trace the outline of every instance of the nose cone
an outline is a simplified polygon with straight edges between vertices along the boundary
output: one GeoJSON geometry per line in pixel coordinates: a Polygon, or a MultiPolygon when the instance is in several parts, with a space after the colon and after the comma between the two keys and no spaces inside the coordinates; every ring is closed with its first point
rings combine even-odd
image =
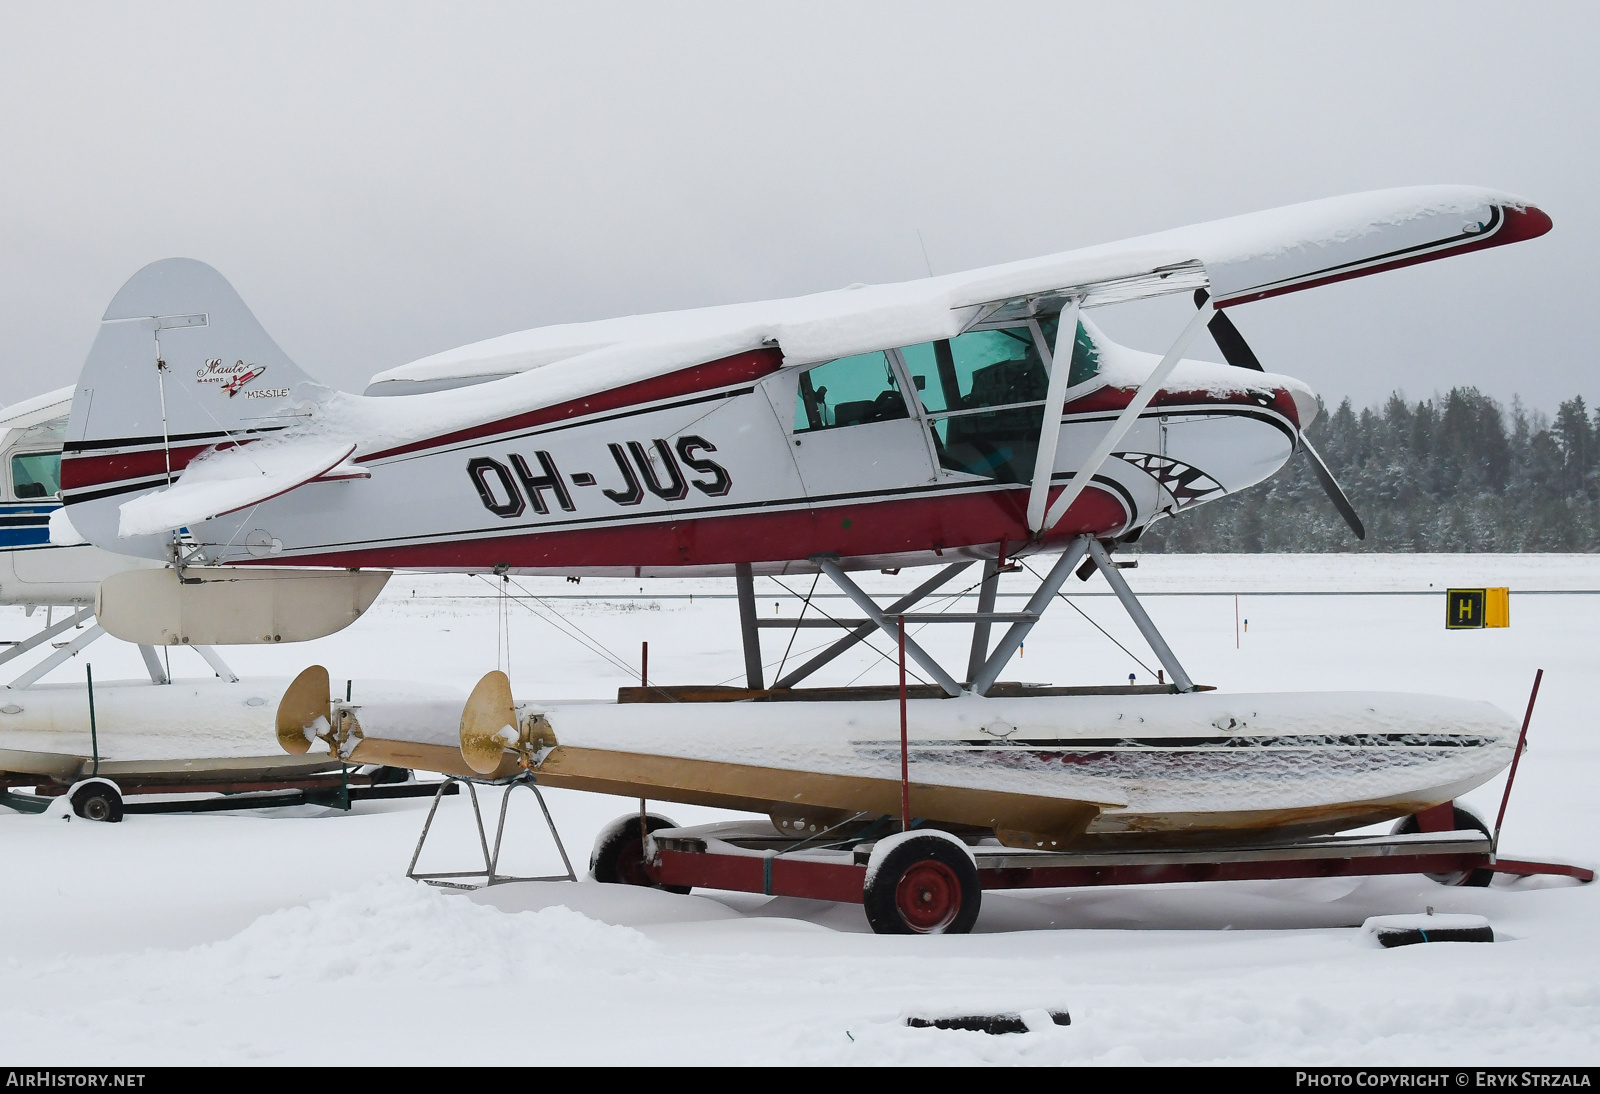
{"type": "Polygon", "coordinates": [[[1309,386],[1300,381],[1286,378],[1285,387],[1294,401],[1301,431],[1307,431],[1322,410],[1318,398],[1309,386]]]}

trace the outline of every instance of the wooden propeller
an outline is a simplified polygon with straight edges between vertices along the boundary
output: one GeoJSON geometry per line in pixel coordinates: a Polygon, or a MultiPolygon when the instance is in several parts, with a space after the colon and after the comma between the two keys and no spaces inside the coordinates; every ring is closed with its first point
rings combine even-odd
{"type": "Polygon", "coordinates": [[[496,669],[483,676],[473,690],[463,710],[460,727],[461,753],[468,766],[480,774],[491,774],[500,768],[505,750],[516,747],[520,740],[514,703],[508,677],[496,669]]]}
{"type": "Polygon", "coordinates": [[[314,665],[302,671],[291,684],[280,701],[276,716],[276,733],[279,744],[289,754],[304,754],[308,752],[313,739],[324,736],[331,731],[331,703],[329,674],[324,666],[314,665]]]}
{"type": "Polygon", "coordinates": [[[541,750],[557,746],[554,731],[543,715],[534,713],[524,721],[519,719],[506,674],[497,670],[485,675],[474,688],[463,711],[460,732],[462,756],[467,765],[478,774],[491,775],[502,769],[507,751],[513,753],[525,771],[535,765],[541,750]]]}

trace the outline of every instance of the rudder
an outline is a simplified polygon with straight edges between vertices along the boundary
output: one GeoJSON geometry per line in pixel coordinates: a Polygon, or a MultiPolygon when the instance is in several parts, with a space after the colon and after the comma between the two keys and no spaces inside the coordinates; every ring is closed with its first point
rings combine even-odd
{"type": "Polygon", "coordinates": [[[121,553],[170,558],[166,535],[118,538],[119,507],[125,501],[175,480],[189,462],[215,445],[228,445],[271,434],[304,420],[311,404],[326,394],[270,338],[227,280],[208,264],[176,257],[152,263],[133,275],[112,300],[77,381],[63,452],[60,488],[73,525],[91,543],[121,553]]]}

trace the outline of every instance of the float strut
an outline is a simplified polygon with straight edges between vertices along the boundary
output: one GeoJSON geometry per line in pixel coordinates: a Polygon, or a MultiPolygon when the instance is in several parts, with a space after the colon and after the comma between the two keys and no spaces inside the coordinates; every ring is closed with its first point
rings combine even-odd
{"type": "Polygon", "coordinates": [[[735,563],[736,585],[748,689],[764,690],[763,671],[759,633],[756,626],[757,612],[754,598],[752,566],[748,563],[735,563]]]}
{"type": "Polygon", "coordinates": [[[1025,611],[1035,618],[1013,623],[972,681],[971,690],[973,694],[981,696],[986,694],[1008,662],[1022,644],[1032,627],[1061,586],[1082,559],[1091,538],[1080,536],[1064,551],[1028,602],[1025,611]]]}
{"type": "Polygon", "coordinates": [[[1174,684],[1179,692],[1193,691],[1193,683],[1144,610],[1103,547],[1097,540],[1090,539],[1088,548],[1094,562],[1111,587],[1155,654],[1172,678],[1174,684]]]}

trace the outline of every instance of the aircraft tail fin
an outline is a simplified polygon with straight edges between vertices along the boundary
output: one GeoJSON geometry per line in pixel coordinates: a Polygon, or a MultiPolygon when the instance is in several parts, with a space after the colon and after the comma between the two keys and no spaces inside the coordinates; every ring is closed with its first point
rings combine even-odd
{"type": "Polygon", "coordinates": [[[214,448],[225,448],[269,436],[303,420],[326,391],[296,366],[270,338],[230,284],[213,268],[196,260],[174,258],[155,262],[136,273],[111,301],[75,388],[63,453],[61,486],[73,525],[92,543],[121,552],[164,558],[169,531],[125,539],[118,536],[119,508],[124,501],[171,483],[193,459],[214,448]]]}

